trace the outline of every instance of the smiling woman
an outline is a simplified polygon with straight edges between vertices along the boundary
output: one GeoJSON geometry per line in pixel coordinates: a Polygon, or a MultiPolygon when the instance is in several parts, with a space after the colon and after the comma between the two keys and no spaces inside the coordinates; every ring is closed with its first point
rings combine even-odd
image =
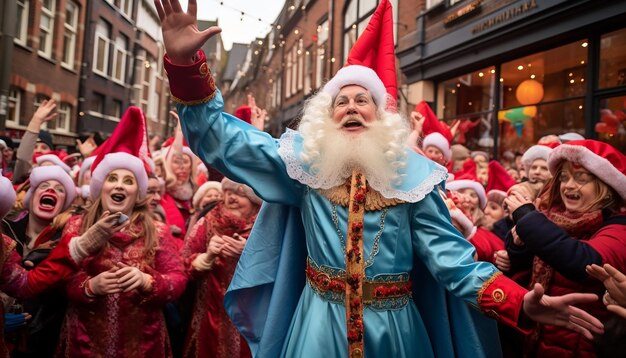
{"type": "Polygon", "coordinates": [[[144,116],[138,108],[132,106],[122,118],[118,126],[92,165],[92,177],[90,185],[91,204],[84,215],[78,215],[72,218],[65,228],[63,240],[69,240],[69,250],[72,257],[81,262],[79,270],[68,281],[66,288],[69,306],[58,351],[70,356],[84,355],[129,357],[140,356],[162,357],[171,356],[163,314],[163,306],[179,297],[187,283],[182,261],[173,237],[166,226],[153,220],[149,208],[147,165],[139,155],[146,131],[144,116]],[[75,237],[88,237],[88,244],[81,244],[75,237]]]}
{"type": "MultiPolygon", "coordinates": [[[[532,272],[532,283],[542,283],[548,294],[576,292],[603,293],[605,288],[600,281],[589,280],[585,268],[592,264],[602,265],[608,263],[624,271],[626,258],[626,156],[608,144],[592,140],[579,140],[560,145],[553,150],[548,160],[548,166],[554,177],[548,181],[540,198],[538,209],[521,194],[513,191],[505,201],[513,215],[516,226],[508,238],[507,249],[511,263],[511,273],[528,270],[532,272]]],[[[527,353],[532,356],[563,355],[574,350],[601,355],[590,341],[553,326],[544,326],[538,332],[527,353]]],[[[593,302],[590,307],[602,321],[610,315],[602,306],[602,302],[593,302]]]]}

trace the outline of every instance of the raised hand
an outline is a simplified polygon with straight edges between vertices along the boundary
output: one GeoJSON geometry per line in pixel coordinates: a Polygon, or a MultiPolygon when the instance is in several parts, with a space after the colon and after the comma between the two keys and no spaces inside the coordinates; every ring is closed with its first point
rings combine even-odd
{"type": "Polygon", "coordinates": [[[109,238],[115,233],[125,228],[129,223],[129,219],[122,223],[120,221],[121,213],[116,213],[112,214],[108,211],[105,211],[97,222],[93,225],[82,235],[73,239],[70,242],[70,253],[72,257],[77,263],[89,256],[95,254],[107,243],[109,238]]]}
{"type": "Polygon", "coordinates": [[[586,266],[586,270],[589,275],[603,282],[604,285],[611,299],[620,305],[626,307],[626,276],[609,264],[606,264],[602,267],[594,264],[586,266]]]}
{"type": "Polygon", "coordinates": [[[98,147],[94,139],[94,135],[92,133],[83,143],[80,139],[76,139],[76,145],[84,159],[85,158],[89,157],[94,150],[98,147]]]}
{"type": "Polygon", "coordinates": [[[220,28],[215,26],[203,31],[199,31],[197,25],[197,4],[196,0],[188,0],[188,11],[184,13],[178,0],[154,0],[155,4],[161,23],[164,42],[167,54],[172,62],[179,65],[185,65],[192,64],[194,55],[210,37],[222,31],[220,28]]]}
{"type": "Polygon", "coordinates": [[[250,94],[247,95],[248,101],[248,105],[251,110],[251,124],[256,128],[263,131],[265,127],[265,123],[267,115],[267,111],[257,106],[255,98],[250,94]]]}
{"type": "Polygon", "coordinates": [[[544,294],[544,288],[539,284],[535,284],[534,288],[524,295],[523,304],[523,308],[526,315],[531,319],[541,324],[562,326],[574,331],[582,334],[589,339],[593,339],[592,332],[599,334],[603,333],[603,325],[599,320],[583,310],[572,305],[577,304],[592,302],[599,298],[593,294],[574,293],[553,297],[544,294]]]}
{"type": "Polygon", "coordinates": [[[497,268],[502,271],[505,272],[509,271],[511,267],[510,261],[507,250],[499,250],[494,253],[494,263],[497,268]]]}

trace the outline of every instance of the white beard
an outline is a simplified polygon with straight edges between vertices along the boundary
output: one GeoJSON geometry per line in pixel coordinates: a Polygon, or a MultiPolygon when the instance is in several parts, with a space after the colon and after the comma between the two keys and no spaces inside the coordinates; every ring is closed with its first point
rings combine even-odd
{"type": "MultiPolygon", "coordinates": [[[[320,129],[324,133],[317,142],[317,150],[321,154],[310,164],[313,175],[317,177],[317,181],[324,187],[332,187],[343,184],[352,174],[355,169],[361,172],[370,183],[378,187],[389,188],[399,180],[398,161],[397,152],[393,152],[391,143],[396,139],[386,126],[379,120],[368,124],[368,128],[360,133],[353,135],[339,130],[336,123],[328,119],[320,129]]],[[[307,135],[302,133],[303,137],[307,135]]]]}
{"type": "Polygon", "coordinates": [[[176,184],[170,188],[168,190],[169,194],[176,199],[183,201],[187,201],[192,199],[194,192],[191,183],[187,182],[187,183],[180,185],[176,184]]]}

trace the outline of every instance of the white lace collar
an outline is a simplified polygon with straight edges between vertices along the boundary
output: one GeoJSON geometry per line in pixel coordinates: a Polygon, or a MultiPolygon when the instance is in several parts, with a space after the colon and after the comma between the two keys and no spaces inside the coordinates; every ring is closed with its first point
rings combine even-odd
{"type": "MultiPolygon", "coordinates": [[[[407,160],[407,173],[402,184],[392,187],[374,177],[367,177],[368,184],[385,197],[390,199],[394,198],[413,203],[420,201],[447,177],[447,169],[421,156],[410,151],[407,160]]],[[[309,173],[307,169],[299,159],[302,138],[298,132],[288,129],[279,140],[278,154],[285,163],[289,177],[314,189],[330,189],[344,183],[343,181],[335,182],[326,181],[309,173]]]]}

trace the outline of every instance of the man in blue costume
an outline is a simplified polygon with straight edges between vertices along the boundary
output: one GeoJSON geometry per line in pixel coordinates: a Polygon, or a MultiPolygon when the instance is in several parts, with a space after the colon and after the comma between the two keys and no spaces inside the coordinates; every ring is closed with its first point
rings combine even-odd
{"type": "MultiPolygon", "coordinates": [[[[473,313],[479,311],[519,329],[528,330],[534,322],[563,325],[590,336],[603,330],[601,322],[572,305],[597,299],[595,295],[574,294],[560,297],[545,296],[540,285],[529,292],[505,277],[492,264],[473,262],[474,249],[454,228],[437,189],[446,179],[446,169],[408,150],[404,144],[409,131],[405,118],[389,109],[388,93],[379,75],[369,67],[355,64],[343,68],[306,104],[298,131],[288,131],[278,140],[223,112],[223,100],[208,69],[204,53],[199,49],[206,40],[221,30],[215,27],[199,32],[196,25],[196,0],[190,0],[185,13],[177,0],[154,0],[161,20],[166,52],[165,65],[186,138],[195,154],[230,178],[248,184],[265,201],[225,299],[228,312],[248,342],[254,355],[260,357],[374,357],[397,356],[402,357],[499,356],[495,326],[473,313]]],[[[390,1],[382,1],[371,22],[389,26],[390,1]]],[[[367,43],[359,48],[376,49],[373,43],[367,43]]]]}

